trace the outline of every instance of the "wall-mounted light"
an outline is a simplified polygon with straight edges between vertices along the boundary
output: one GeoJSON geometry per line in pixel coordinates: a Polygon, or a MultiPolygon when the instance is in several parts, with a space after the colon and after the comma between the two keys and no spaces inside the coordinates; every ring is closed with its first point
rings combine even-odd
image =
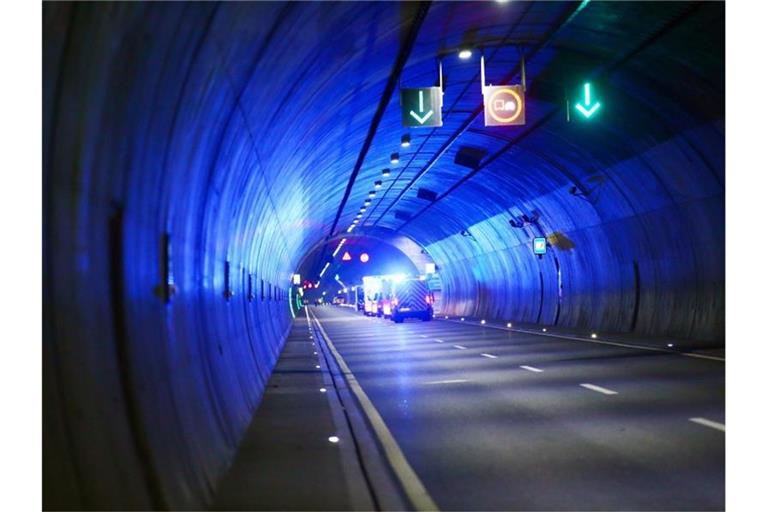
{"type": "Polygon", "coordinates": [[[371,204],[371,199],[365,199],[364,204],[367,205],[371,204]]]}
{"type": "Polygon", "coordinates": [[[369,191],[368,196],[369,194],[369,198],[375,197],[376,193],[373,189],[372,191],[369,191]]]}
{"type": "Polygon", "coordinates": [[[362,217],[362,213],[358,213],[356,216],[356,218],[360,218],[362,217]]]}
{"type": "Polygon", "coordinates": [[[382,172],[382,176],[386,177],[390,176],[391,172],[390,169],[383,169],[382,172]]]}
{"type": "Polygon", "coordinates": [[[461,49],[458,55],[460,59],[465,60],[469,59],[472,55],[472,51],[468,49],[461,49]]]}
{"type": "Polygon", "coordinates": [[[390,157],[390,160],[391,164],[395,165],[399,163],[399,153],[392,153],[390,157]]]}
{"type": "Polygon", "coordinates": [[[382,181],[379,180],[374,182],[374,188],[377,189],[378,189],[382,187],[382,181]]]}
{"type": "Polygon", "coordinates": [[[360,209],[360,213],[362,213],[366,211],[366,207],[361,207],[360,209]]]}
{"type": "Polygon", "coordinates": [[[401,147],[405,148],[410,147],[411,141],[410,135],[409,134],[405,134],[401,136],[401,147]]]}
{"type": "Polygon", "coordinates": [[[352,224],[357,224],[359,222],[358,219],[353,219],[352,224]]]}

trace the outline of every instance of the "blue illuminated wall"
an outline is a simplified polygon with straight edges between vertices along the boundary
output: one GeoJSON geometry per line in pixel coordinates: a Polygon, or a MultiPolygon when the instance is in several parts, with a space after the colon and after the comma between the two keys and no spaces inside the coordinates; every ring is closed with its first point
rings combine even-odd
{"type": "MultiPolygon", "coordinates": [[[[344,233],[396,149],[402,157],[364,217],[359,233],[377,232],[412,258],[418,243],[438,265],[443,279],[443,307],[452,313],[641,334],[688,337],[722,345],[724,317],[724,6],[717,2],[434,2],[419,25],[425,7],[412,2],[48,3],[43,4],[44,394],[44,508],[90,509],[205,509],[231,462],[282,347],[291,320],[286,298],[275,300],[274,289],[287,292],[292,274],[316,247],[344,233]],[[401,77],[406,85],[432,85],[436,79],[436,56],[468,41],[503,41],[512,36],[529,40],[527,127],[490,130],[468,117],[482,104],[476,60],[444,59],[445,97],[444,126],[434,131],[411,131],[411,148],[399,148],[402,130],[397,93],[385,102],[375,134],[367,136],[400,56],[407,56],[401,77]],[[587,74],[599,75],[604,106],[589,126],[568,123],[562,104],[563,82],[587,74]],[[475,172],[454,162],[464,146],[482,149],[488,157],[475,172]],[[531,237],[549,236],[552,246],[543,259],[532,257],[531,237]],[[440,199],[433,203],[417,195],[417,188],[432,190],[440,199]],[[523,215],[536,221],[514,229],[508,221],[523,215]],[[355,180],[350,181],[364,147],[368,148],[355,180]]],[[[489,80],[500,81],[519,61],[518,47],[488,49],[489,80]]]]}

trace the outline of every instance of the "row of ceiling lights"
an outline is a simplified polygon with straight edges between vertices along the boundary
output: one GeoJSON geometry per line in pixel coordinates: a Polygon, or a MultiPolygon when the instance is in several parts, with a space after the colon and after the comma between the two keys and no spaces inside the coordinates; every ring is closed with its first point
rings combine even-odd
{"type": "MultiPolygon", "coordinates": [[[[349,233],[354,229],[359,222],[367,208],[372,203],[372,199],[376,196],[377,192],[383,185],[383,180],[376,180],[373,185],[374,189],[368,192],[368,198],[365,200],[363,205],[349,227],[348,227],[346,232],[349,233]]],[[[401,138],[401,147],[406,148],[410,147],[411,143],[411,139],[409,134],[404,134],[401,138]]],[[[398,165],[400,161],[400,156],[398,152],[390,154],[390,163],[393,165],[398,165]]],[[[391,172],[389,168],[382,169],[382,176],[385,178],[390,176],[391,172]]]]}
{"type": "MultiPolygon", "coordinates": [[[[366,211],[368,206],[372,203],[372,199],[377,194],[376,190],[380,189],[383,184],[382,180],[378,180],[374,182],[374,190],[369,191],[368,196],[355,218],[347,229],[347,233],[350,233],[360,221],[364,212],[366,211]]],[[[401,148],[409,148],[411,144],[411,139],[410,134],[403,134],[401,137],[401,148]]],[[[469,49],[460,49],[458,56],[464,60],[469,59],[472,55],[472,51],[469,49]]],[[[399,165],[399,152],[391,153],[390,162],[393,165],[399,165]]],[[[382,176],[386,178],[390,176],[391,172],[389,168],[382,169],[382,176]]],[[[499,3],[506,3],[507,0],[495,0],[499,3]]]]}

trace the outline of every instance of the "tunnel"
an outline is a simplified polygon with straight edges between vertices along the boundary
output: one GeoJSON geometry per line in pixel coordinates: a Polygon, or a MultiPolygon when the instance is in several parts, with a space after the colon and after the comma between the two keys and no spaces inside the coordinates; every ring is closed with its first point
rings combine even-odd
{"type": "MultiPolygon", "coordinates": [[[[212,507],[270,388],[269,382],[294,330],[310,325],[312,343],[340,338],[332,328],[347,318],[361,337],[381,321],[382,329],[472,329],[540,340],[611,341],[593,350],[634,350],[659,383],[676,379],[664,364],[703,365],[685,373],[718,403],[725,339],[725,2],[582,2],[44,2],[43,7],[43,505],[45,509],[204,509],[212,507]],[[375,268],[382,260],[395,261],[410,274],[430,273],[433,321],[395,325],[331,303],[364,274],[394,272],[375,268]],[[524,124],[488,125],[486,90],[513,83],[524,93],[524,124]],[[437,114],[422,103],[409,122],[404,90],[438,90],[437,114]],[[348,251],[358,270],[352,276],[340,258],[348,251]]],[[[610,501],[578,501],[587,491],[569,491],[575,509],[723,509],[723,434],[691,423],[704,433],[714,470],[701,478],[711,491],[705,501],[610,501]]],[[[560,509],[569,503],[531,500],[487,502],[444,499],[419,462],[422,453],[401,438],[409,428],[382,415],[384,421],[435,502],[419,503],[401,480],[407,509],[560,509]]],[[[374,407],[383,408],[339,340],[338,351],[324,348],[340,376],[355,373],[374,407]]],[[[486,350],[478,361],[498,364],[503,358],[486,350]]],[[[680,477],[680,487],[699,497],[695,485],[680,477]]],[[[502,467],[487,466],[487,474],[503,473],[502,467]]],[[[387,441],[372,443],[388,454],[387,441]]]]}

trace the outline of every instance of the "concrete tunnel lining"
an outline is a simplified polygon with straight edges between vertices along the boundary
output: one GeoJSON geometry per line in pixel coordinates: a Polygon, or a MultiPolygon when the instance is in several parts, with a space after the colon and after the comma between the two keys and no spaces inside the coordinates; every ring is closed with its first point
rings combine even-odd
{"type": "MultiPolygon", "coordinates": [[[[413,21],[414,7],[382,3],[44,4],[44,356],[45,454],[45,507],[199,508],[209,502],[255,410],[291,323],[286,300],[247,300],[247,275],[283,290],[308,249],[345,231],[394,150],[405,156],[376,200],[403,195],[387,212],[372,208],[363,219],[423,247],[440,267],[446,313],[601,330],[696,339],[715,346],[724,343],[724,6],[720,3],[618,4],[591,2],[569,21],[574,4],[519,2],[500,11],[495,4],[436,3],[431,6],[402,73],[407,84],[432,84],[439,51],[458,47],[469,33],[491,47],[512,31],[526,38],[529,124],[523,132],[506,129],[492,133],[471,122],[427,173],[420,172],[481,103],[475,65],[444,58],[446,122],[441,130],[411,131],[412,149],[399,148],[402,129],[397,98],[389,102],[334,233],[330,231],[379,99],[413,21]],[[603,123],[577,125],[564,119],[557,84],[576,76],[595,76],[611,106],[603,123]],[[164,235],[169,235],[175,294],[167,305],[157,295],[164,235]],[[453,162],[460,146],[483,148],[492,159],[475,173],[453,162]],[[530,255],[530,238],[547,235],[552,246],[543,260],[530,255]],[[420,186],[438,193],[438,201],[429,204],[415,194],[420,186]],[[513,229],[508,220],[524,216],[535,221],[513,229]],[[226,261],[233,297],[224,298],[226,261]],[[409,212],[411,221],[397,220],[395,210],[409,212]]],[[[518,64],[517,47],[494,52],[490,79],[498,80],[518,64]]]]}

